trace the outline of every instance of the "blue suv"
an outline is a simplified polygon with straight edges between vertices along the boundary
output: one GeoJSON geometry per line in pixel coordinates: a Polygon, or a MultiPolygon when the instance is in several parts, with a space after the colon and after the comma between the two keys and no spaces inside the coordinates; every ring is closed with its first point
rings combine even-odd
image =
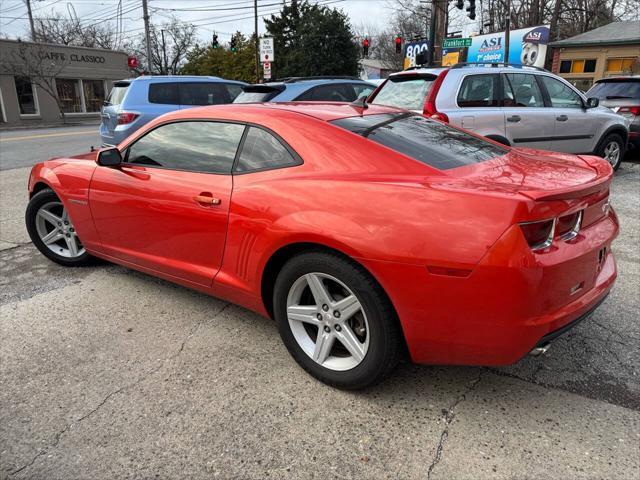
{"type": "Polygon", "coordinates": [[[366,97],[377,87],[356,77],[291,77],[281,81],[243,86],[243,92],[235,99],[233,103],[285,102],[294,101],[323,101],[352,102],[362,97],[366,97]]]}
{"type": "Polygon", "coordinates": [[[231,103],[242,91],[242,87],[247,83],[206,76],[143,76],[133,79],[128,79],[115,82],[101,112],[100,136],[103,145],[116,145],[146,123],[167,112],[198,106],[231,103]]]}

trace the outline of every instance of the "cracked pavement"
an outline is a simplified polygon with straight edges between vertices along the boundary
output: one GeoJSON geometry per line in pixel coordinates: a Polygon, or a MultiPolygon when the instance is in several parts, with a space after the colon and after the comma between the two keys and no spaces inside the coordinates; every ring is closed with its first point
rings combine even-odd
{"type": "MultiPolygon", "coordinates": [[[[64,269],[44,259],[30,244],[22,225],[28,168],[14,168],[0,172],[0,479],[223,478],[359,479],[598,478],[640,478],[640,348],[640,163],[624,163],[614,182],[612,199],[622,223],[622,234],[614,245],[621,273],[613,293],[593,316],[556,341],[546,356],[527,359],[505,368],[400,366],[385,383],[363,392],[343,392],[319,384],[296,365],[280,342],[275,324],[239,307],[106,262],[84,269],[64,269]]],[[[8,153],[2,145],[0,159],[8,153]]]]}

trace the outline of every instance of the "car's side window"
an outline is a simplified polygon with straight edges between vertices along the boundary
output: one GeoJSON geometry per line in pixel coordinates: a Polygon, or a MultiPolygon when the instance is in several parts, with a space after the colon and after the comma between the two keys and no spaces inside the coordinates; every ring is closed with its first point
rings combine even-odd
{"type": "Polygon", "coordinates": [[[574,91],[564,83],[556,79],[542,75],[540,78],[549,95],[552,107],[561,108],[583,108],[583,103],[581,97],[574,91]]]}
{"type": "Polygon", "coordinates": [[[213,105],[230,103],[232,100],[225,85],[221,83],[209,82],[195,82],[191,83],[179,83],[179,100],[180,105],[193,106],[213,105]]]}
{"type": "Polygon", "coordinates": [[[162,82],[160,83],[153,83],[149,84],[149,88],[148,99],[149,103],[177,105],[179,104],[178,95],[178,83],[168,83],[162,82]]]}
{"type": "Polygon", "coordinates": [[[458,94],[457,101],[459,107],[495,107],[499,106],[498,84],[498,74],[482,74],[480,75],[470,75],[464,78],[458,94]]]}
{"type": "Polygon", "coordinates": [[[504,107],[544,107],[544,101],[542,93],[538,85],[534,75],[517,73],[509,73],[503,75],[503,103],[504,107]]]}
{"type": "Polygon", "coordinates": [[[169,169],[226,174],[231,173],[232,167],[245,126],[238,124],[204,121],[186,121],[162,125],[152,130],[128,147],[125,157],[127,163],[158,167],[169,169]]]}
{"type": "Polygon", "coordinates": [[[255,127],[249,127],[234,171],[242,173],[258,170],[270,169],[297,165],[301,163],[274,135],[263,129],[255,127]]]}
{"type": "Polygon", "coordinates": [[[321,85],[311,89],[300,96],[295,100],[302,101],[324,101],[347,102],[352,102],[357,98],[354,90],[349,84],[330,84],[326,85],[321,85]]]}

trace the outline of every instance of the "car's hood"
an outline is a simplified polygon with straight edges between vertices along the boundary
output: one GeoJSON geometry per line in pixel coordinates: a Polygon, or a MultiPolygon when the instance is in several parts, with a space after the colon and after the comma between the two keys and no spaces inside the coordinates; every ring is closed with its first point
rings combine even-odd
{"type": "Polygon", "coordinates": [[[439,181],[439,185],[468,190],[491,192],[510,195],[523,195],[532,199],[573,198],[598,190],[600,185],[611,177],[612,170],[607,162],[596,157],[580,156],[529,149],[511,149],[509,153],[491,160],[451,170],[451,175],[445,180],[439,181]]]}

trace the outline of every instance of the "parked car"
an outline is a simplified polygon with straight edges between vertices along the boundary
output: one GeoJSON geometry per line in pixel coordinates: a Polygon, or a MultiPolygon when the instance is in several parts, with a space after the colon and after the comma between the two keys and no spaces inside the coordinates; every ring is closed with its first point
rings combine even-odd
{"type": "Polygon", "coordinates": [[[437,364],[505,365],[546,349],[550,341],[585,318],[607,296],[617,275],[611,244],[618,232],[618,220],[608,201],[612,167],[602,158],[512,149],[414,113],[390,107],[325,103],[267,103],[196,108],[173,112],[152,121],[115,148],[39,163],[31,170],[26,223],[32,242],[47,258],[66,266],[86,265],[95,256],[199,290],[275,318],[284,344],[303,368],[326,383],[344,388],[362,388],[384,378],[407,350],[414,362],[437,364]]]}
{"type": "Polygon", "coordinates": [[[421,68],[395,73],[369,97],[369,103],[396,106],[419,112],[474,132],[506,145],[572,153],[591,153],[606,158],[616,170],[624,155],[628,137],[628,121],[608,109],[598,106],[598,99],[589,99],[565,80],[545,70],[532,67],[506,66],[495,64],[459,64],[451,68],[421,68]]]}
{"type": "Polygon", "coordinates": [[[238,103],[275,102],[303,101],[324,101],[351,102],[361,98],[366,98],[377,87],[373,84],[362,80],[356,77],[297,77],[285,79],[283,81],[243,86],[243,91],[233,102],[238,103]]]}
{"type": "Polygon", "coordinates": [[[627,118],[630,122],[629,131],[629,148],[640,149],[640,76],[627,76],[625,77],[611,77],[598,80],[586,94],[589,97],[598,98],[602,106],[609,108],[615,112],[627,118]]]}
{"type": "Polygon", "coordinates": [[[199,106],[231,103],[241,92],[246,83],[207,76],[143,76],[132,79],[128,79],[115,82],[101,112],[100,134],[103,145],[117,145],[132,133],[150,121],[163,114],[171,111],[199,106]]]}

